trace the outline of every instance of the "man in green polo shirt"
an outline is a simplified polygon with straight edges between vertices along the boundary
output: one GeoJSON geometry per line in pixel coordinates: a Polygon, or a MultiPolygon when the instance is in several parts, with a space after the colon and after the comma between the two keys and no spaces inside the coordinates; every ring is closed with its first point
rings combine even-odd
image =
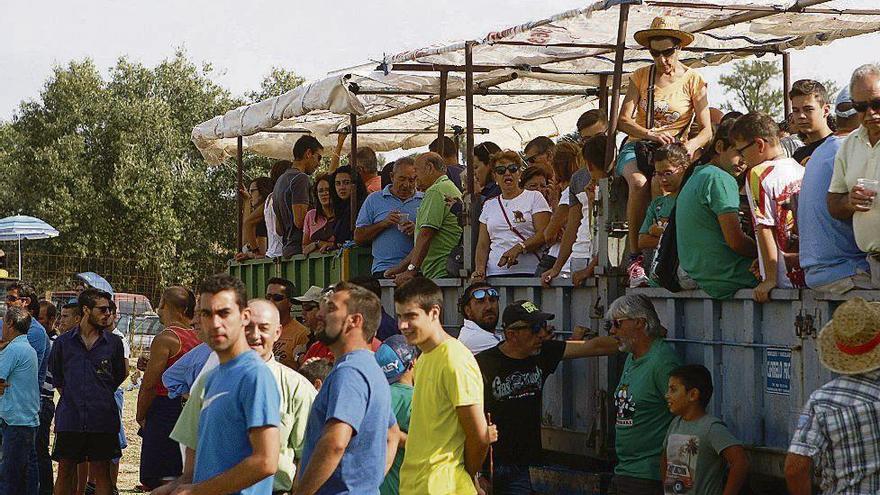
{"type": "Polygon", "coordinates": [[[448,200],[459,200],[462,194],[447,175],[446,165],[442,157],[437,153],[429,152],[418,156],[415,161],[418,188],[425,192],[416,217],[416,238],[413,250],[397,266],[386,271],[386,277],[395,277],[396,285],[401,286],[419,273],[430,279],[447,277],[447,259],[461,240],[462,229],[459,225],[457,217],[451,210],[448,200]]]}

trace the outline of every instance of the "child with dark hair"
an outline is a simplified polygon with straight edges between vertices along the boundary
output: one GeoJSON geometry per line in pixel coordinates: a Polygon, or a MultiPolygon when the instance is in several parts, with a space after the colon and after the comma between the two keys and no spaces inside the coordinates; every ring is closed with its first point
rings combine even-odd
{"type": "Polygon", "coordinates": [[[711,373],[703,365],[685,365],[675,369],[670,373],[666,398],[670,411],[676,416],[670,424],[664,444],[664,450],[661,461],[665,493],[686,493],[694,495],[738,494],[746,480],[749,466],[745,451],[740,441],[733,436],[721,420],[705,412],[713,392],[711,373]],[[725,462],[729,468],[726,484],[724,481],[725,462]]]}
{"type": "Polygon", "coordinates": [[[653,199],[646,212],[645,218],[639,232],[639,249],[656,249],[659,245],[660,238],[668,221],[684,176],[690,164],[690,158],[685,147],[677,142],[659,148],[655,153],[655,174],[658,178],[662,194],[653,199]]]}
{"type": "Polygon", "coordinates": [[[320,390],[323,383],[326,379],[332,369],[333,365],[328,359],[322,358],[312,358],[304,363],[297,371],[302,375],[314,386],[316,390],[320,390]]]}

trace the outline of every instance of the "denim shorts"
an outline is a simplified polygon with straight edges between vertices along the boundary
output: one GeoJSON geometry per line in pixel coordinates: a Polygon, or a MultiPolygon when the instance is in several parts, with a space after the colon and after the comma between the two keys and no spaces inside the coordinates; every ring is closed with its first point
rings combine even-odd
{"type": "Polygon", "coordinates": [[[635,149],[636,141],[632,140],[629,141],[623,146],[618,155],[615,169],[616,175],[623,176],[624,172],[624,167],[627,162],[636,162],[636,153],[635,149]]]}

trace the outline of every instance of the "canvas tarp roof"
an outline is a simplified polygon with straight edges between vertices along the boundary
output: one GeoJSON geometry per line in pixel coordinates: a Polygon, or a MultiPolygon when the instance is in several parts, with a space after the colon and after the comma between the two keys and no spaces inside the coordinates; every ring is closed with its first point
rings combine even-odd
{"type": "MultiPolygon", "coordinates": [[[[266,132],[277,128],[307,130],[326,146],[334,146],[337,138],[329,133],[349,125],[349,113],[358,115],[359,129],[437,129],[437,104],[390,116],[385,116],[419,104],[431,96],[357,95],[350,90],[352,82],[362,89],[390,89],[438,93],[441,79],[437,73],[388,71],[395,63],[464,65],[464,41],[434,45],[389,56],[357,67],[342,70],[277,97],[229,111],[195,127],[191,138],[208,162],[217,163],[236,155],[236,137],[244,136],[244,150],[276,159],[291,159],[292,144],[303,134],[266,132]]],[[[795,0],[713,0],[709,5],[717,9],[699,8],[683,0],[649,1],[631,7],[624,68],[625,74],[651,62],[648,52],[639,49],[633,38],[635,31],[646,28],[657,15],[676,16],[684,29],[697,34],[692,46],[702,50],[683,52],[682,61],[694,68],[723,64],[735,59],[809,47],[880,30],[880,16],[846,11],[875,8],[875,0],[805,0],[823,9],[838,9],[837,13],[784,12],[796,4],[795,0]],[[742,5],[775,9],[774,13],[737,10],[742,5]],[[730,19],[741,19],[748,14],[750,22],[731,23],[730,19]]],[[[504,89],[588,89],[598,87],[600,74],[613,72],[614,52],[607,48],[564,47],[559,44],[615,44],[620,9],[603,0],[541,20],[489,33],[478,40],[472,51],[475,65],[498,66],[497,70],[474,74],[475,84],[504,89]]],[[[538,135],[556,136],[571,131],[579,114],[597,105],[595,96],[490,95],[475,95],[474,126],[491,129],[488,138],[502,146],[516,149],[538,135]]],[[[435,137],[430,134],[359,134],[358,143],[381,151],[424,146],[435,137]]],[[[465,126],[464,97],[448,100],[446,126],[465,126]]],[[[447,88],[451,96],[464,94],[464,73],[450,73],[447,88]]]]}

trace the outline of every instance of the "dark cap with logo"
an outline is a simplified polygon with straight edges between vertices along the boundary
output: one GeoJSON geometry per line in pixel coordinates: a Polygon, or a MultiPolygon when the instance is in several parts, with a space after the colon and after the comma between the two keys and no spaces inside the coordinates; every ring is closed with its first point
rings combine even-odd
{"type": "Polygon", "coordinates": [[[503,327],[507,327],[516,322],[525,322],[529,324],[539,324],[555,318],[554,314],[542,312],[539,307],[529,300],[520,300],[514,302],[506,307],[503,313],[502,320],[503,327]]]}

